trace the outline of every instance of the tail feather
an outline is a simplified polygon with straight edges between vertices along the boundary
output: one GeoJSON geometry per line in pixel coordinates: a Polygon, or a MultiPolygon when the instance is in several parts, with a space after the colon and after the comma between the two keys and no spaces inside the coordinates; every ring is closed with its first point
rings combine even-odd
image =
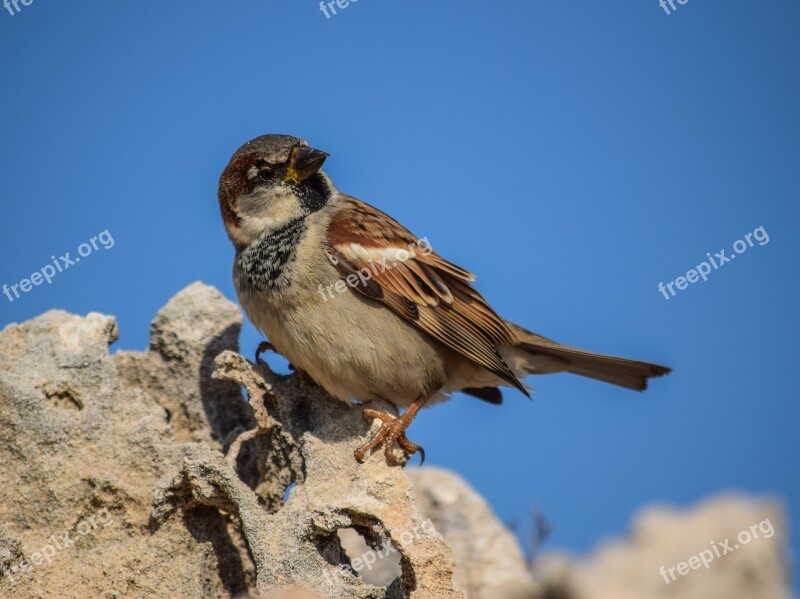
{"type": "Polygon", "coordinates": [[[670,373],[671,369],[660,365],[599,354],[563,345],[526,330],[519,326],[508,323],[518,340],[517,348],[523,351],[522,367],[529,373],[553,372],[552,365],[555,363],[560,364],[560,370],[599,380],[630,389],[641,391],[647,389],[648,378],[659,377],[670,373]],[[541,369],[540,364],[546,364],[546,369],[541,369]]]}

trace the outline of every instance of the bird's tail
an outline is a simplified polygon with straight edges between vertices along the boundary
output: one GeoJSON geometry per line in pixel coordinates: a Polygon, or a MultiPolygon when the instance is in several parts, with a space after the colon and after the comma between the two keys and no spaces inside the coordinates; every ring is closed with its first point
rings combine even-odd
{"type": "Polygon", "coordinates": [[[517,344],[511,350],[506,359],[513,363],[512,367],[527,374],[539,374],[559,372],[568,372],[588,377],[630,389],[642,391],[646,389],[649,378],[662,376],[670,373],[671,369],[660,365],[599,354],[563,345],[526,330],[511,323],[507,323],[517,339],[517,344]]]}

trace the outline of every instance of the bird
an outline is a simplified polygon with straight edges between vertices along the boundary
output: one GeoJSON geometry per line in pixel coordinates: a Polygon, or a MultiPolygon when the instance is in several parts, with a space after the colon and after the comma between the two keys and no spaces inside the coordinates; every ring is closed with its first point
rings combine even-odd
{"type": "Polygon", "coordinates": [[[500,317],[474,286],[475,275],[435,253],[426,237],[419,238],[381,210],[339,191],[322,167],[330,154],[310,146],[305,140],[288,135],[270,134],[254,138],[236,150],[219,178],[218,197],[224,227],[235,249],[233,280],[238,299],[249,320],[268,339],[258,349],[272,349],[334,398],[360,408],[367,422],[381,421],[378,430],[353,453],[360,463],[382,447],[389,466],[404,466],[417,451],[424,462],[424,449],[407,438],[406,431],[420,410],[462,392],[493,404],[502,403],[501,387],[515,389],[530,397],[523,380],[527,375],[572,373],[633,390],[645,391],[649,378],[668,374],[672,369],[656,364],[604,355],[557,343],[500,317]],[[399,417],[369,407],[374,400],[384,400],[405,411],[399,417]]]}

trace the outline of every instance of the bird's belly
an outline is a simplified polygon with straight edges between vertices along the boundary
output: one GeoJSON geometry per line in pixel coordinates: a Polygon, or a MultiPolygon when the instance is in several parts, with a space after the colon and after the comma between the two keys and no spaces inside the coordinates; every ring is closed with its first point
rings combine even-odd
{"type": "Polygon", "coordinates": [[[251,322],[266,334],[273,346],[297,368],[304,371],[333,396],[343,401],[384,399],[404,408],[422,395],[431,396],[447,383],[445,358],[441,349],[423,334],[379,303],[364,299],[348,289],[344,293],[324,294],[312,289],[301,290],[268,296],[257,292],[241,292],[238,298],[251,322]]]}

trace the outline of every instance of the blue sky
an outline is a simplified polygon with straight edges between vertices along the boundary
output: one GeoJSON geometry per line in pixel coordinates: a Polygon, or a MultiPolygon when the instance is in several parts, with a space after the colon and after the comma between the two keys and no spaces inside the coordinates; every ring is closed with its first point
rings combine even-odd
{"type": "MultiPolygon", "coordinates": [[[[527,522],[530,506],[540,506],[554,530],[547,547],[585,552],[606,536],[621,534],[637,508],[656,501],[685,506],[726,489],[782,498],[795,524],[800,508],[798,401],[793,369],[797,360],[800,161],[800,5],[789,0],[706,2],[691,0],[668,16],[655,0],[442,2],[362,0],[327,20],[315,0],[143,3],[35,1],[13,16],[0,10],[0,73],[5,97],[0,117],[0,283],[11,285],[107,229],[115,242],[11,302],[0,294],[0,325],[23,321],[51,308],[115,314],[122,330],[118,348],[143,349],[153,315],[172,295],[194,280],[204,280],[234,299],[230,273],[233,253],[220,222],[216,200],[217,177],[236,146],[267,131],[297,135],[332,154],[325,168],[342,190],[385,209],[448,258],[478,274],[478,287],[504,317],[565,343],[671,365],[676,372],[642,395],[565,374],[530,380],[537,390],[533,402],[510,390],[501,409],[464,396],[422,413],[409,434],[428,451],[429,462],[456,470],[481,492],[505,521],[527,522]],[[657,290],[704,260],[762,225],[770,237],[667,301],[657,290]]],[[[260,337],[248,325],[242,336],[243,351],[250,356],[260,337]]]]}

